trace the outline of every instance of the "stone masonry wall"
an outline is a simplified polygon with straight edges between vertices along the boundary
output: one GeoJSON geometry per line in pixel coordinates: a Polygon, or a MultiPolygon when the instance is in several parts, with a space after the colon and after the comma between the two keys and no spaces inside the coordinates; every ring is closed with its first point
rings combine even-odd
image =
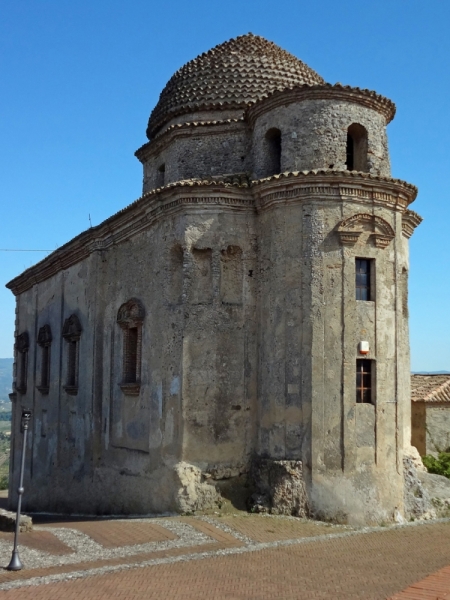
{"type": "Polygon", "coordinates": [[[144,176],[143,193],[155,188],[176,181],[194,178],[207,178],[222,174],[239,173],[251,171],[251,150],[250,146],[251,134],[241,123],[237,130],[235,124],[230,124],[229,129],[217,134],[215,126],[203,126],[189,128],[181,135],[174,136],[169,144],[161,148],[161,151],[155,150],[155,154],[148,158],[144,165],[144,176]],[[162,177],[160,170],[161,165],[165,165],[165,171],[162,177]]]}
{"type": "Polygon", "coordinates": [[[304,100],[304,101],[272,109],[258,118],[255,124],[253,132],[252,148],[254,159],[253,167],[254,177],[259,178],[271,175],[267,170],[267,143],[265,139],[266,133],[273,128],[280,129],[282,138],[281,172],[323,169],[345,170],[347,133],[348,128],[352,123],[357,123],[365,127],[368,133],[368,172],[374,175],[390,176],[390,166],[387,141],[385,118],[374,110],[350,102],[326,100],[304,100]]]}

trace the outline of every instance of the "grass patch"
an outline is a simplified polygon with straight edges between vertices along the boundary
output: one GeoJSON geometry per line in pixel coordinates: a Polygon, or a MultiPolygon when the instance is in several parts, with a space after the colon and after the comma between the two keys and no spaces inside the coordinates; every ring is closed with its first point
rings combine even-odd
{"type": "Polygon", "coordinates": [[[450,479],[450,452],[444,451],[446,452],[439,452],[438,456],[437,458],[431,455],[427,455],[422,457],[422,461],[430,473],[441,475],[446,477],[450,479]]]}

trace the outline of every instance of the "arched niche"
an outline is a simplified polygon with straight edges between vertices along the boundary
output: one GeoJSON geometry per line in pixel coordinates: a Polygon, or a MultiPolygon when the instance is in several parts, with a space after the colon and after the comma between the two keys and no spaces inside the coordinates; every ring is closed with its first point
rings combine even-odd
{"type": "Polygon", "coordinates": [[[119,385],[126,395],[138,395],[140,391],[141,379],[141,357],[142,335],[142,326],[145,314],[145,311],[141,301],[135,298],[132,298],[120,306],[117,316],[117,322],[123,332],[122,347],[122,376],[119,385]]]}
{"type": "Polygon", "coordinates": [[[78,393],[79,379],[79,345],[82,329],[80,322],[76,314],[71,314],[64,322],[62,333],[62,336],[67,343],[67,361],[66,384],[63,386],[66,392],[71,395],[75,395],[78,393]]]}
{"type": "Polygon", "coordinates": [[[368,149],[368,134],[365,127],[357,123],[353,123],[348,127],[347,134],[346,159],[346,164],[347,170],[366,172],[368,171],[368,163],[367,159],[368,149]]]}
{"type": "Polygon", "coordinates": [[[265,133],[266,161],[266,171],[265,176],[269,176],[281,173],[281,160],[282,140],[281,131],[277,128],[271,128],[265,133]]]}

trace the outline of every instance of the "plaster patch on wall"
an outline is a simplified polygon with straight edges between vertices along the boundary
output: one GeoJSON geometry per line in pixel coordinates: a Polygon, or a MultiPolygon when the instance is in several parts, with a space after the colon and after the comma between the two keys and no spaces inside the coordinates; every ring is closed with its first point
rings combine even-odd
{"type": "Polygon", "coordinates": [[[179,393],[180,391],[180,378],[179,376],[175,376],[174,378],[173,376],[170,386],[170,393],[171,395],[175,395],[179,393]]]}

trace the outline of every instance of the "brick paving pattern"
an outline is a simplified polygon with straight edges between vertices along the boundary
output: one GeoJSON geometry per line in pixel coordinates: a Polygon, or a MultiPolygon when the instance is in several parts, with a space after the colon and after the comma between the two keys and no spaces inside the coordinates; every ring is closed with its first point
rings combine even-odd
{"type": "MultiPolygon", "coordinates": [[[[410,526],[357,531],[349,528],[280,517],[267,517],[259,515],[235,515],[218,518],[177,517],[169,519],[99,520],[39,524],[32,533],[20,534],[21,554],[27,548],[54,558],[53,564],[44,568],[36,561],[36,567],[13,573],[3,570],[0,574],[0,599],[46,600],[79,598],[136,600],[157,598],[184,599],[296,599],[351,600],[356,599],[391,600],[450,600],[450,522],[439,522],[410,526]],[[72,564],[62,564],[64,539],[78,560],[72,564]],[[89,539],[99,549],[92,557],[89,553],[89,539]],[[72,549],[74,531],[81,545],[72,549]],[[142,545],[153,543],[151,551],[141,552],[142,545]],[[118,549],[124,552],[119,557],[110,553],[118,549]]],[[[0,533],[0,556],[4,566],[9,562],[12,536],[0,533]]]]}
{"type": "MultiPolygon", "coordinates": [[[[20,544],[28,548],[39,551],[47,552],[53,555],[63,555],[73,553],[73,549],[62,542],[49,531],[33,530],[33,531],[20,535],[20,544]]],[[[12,546],[13,545],[14,533],[0,532],[0,540],[3,540],[12,546]]]]}
{"type": "Polygon", "coordinates": [[[400,593],[392,596],[390,600],[450,600],[450,567],[446,567],[437,572],[409,587],[400,593]]]}
{"type": "Polygon", "coordinates": [[[177,537],[171,532],[156,524],[119,520],[114,520],[110,521],[104,520],[102,521],[83,521],[67,524],[58,524],[58,527],[64,527],[78,530],[87,535],[99,544],[106,548],[110,548],[155,542],[159,542],[165,540],[172,540],[177,537]]]}
{"type": "Polygon", "coordinates": [[[220,521],[226,524],[232,528],[258,542],[266,542],[324,535],[328,535],[342,531],[348,531],[352,528],[320,522],[306,521],[295,518],[283,518],[261,515],[232,515],[220,518],[220,521]]]}

